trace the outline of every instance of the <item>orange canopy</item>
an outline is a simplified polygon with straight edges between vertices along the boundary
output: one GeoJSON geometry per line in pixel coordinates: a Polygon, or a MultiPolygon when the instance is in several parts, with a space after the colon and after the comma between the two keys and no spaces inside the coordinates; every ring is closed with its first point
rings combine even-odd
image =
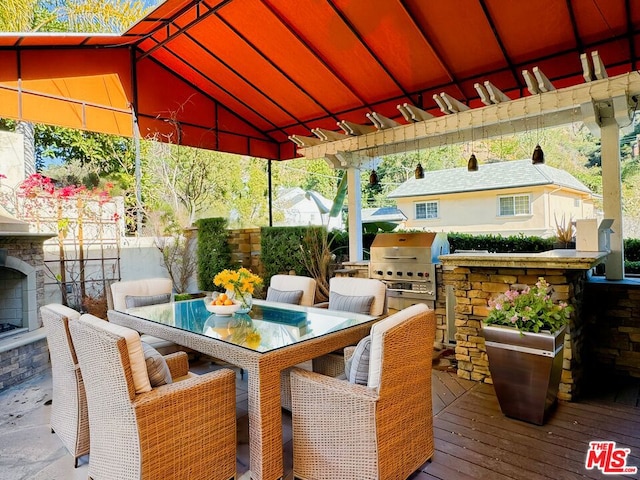
{"type": "Polygon", "coordinates": [[[540,0],[533,2],[494,0],[423,1],[419,0],[228,0],[167,0],[123,35],[48,35],[0,34],[0,116],[128,135],[133,127],[127,112],[134,108],[142,136],[154,135],[181,144],[274,159],[294,158],[295,148],[288,135],[310,136],[310,130],[317,127],[339,131],[335,122],[345,120],[361,124],[369,123],[365,115],[372,111],[403,123],[397,104],[409,103],[436,115],[442,115],[432,96],[444,92],[472,107],[482,106],[474,84],[489,81],[513,99],[529,94],[521,70],[537,67],[559,88],[584,82],[580,54],[598,51],[610,76],[636,69],[640,40],[640,5],[627,0],[540,0]]]}

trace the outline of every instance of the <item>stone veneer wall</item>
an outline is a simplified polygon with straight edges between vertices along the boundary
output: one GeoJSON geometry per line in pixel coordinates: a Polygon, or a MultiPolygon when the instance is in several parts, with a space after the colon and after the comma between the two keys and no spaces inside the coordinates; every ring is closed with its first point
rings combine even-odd
{"type": "Polygon", "coordinates": [[[229,230],[228,241],[232,254],[232,261],[250,270],[254,273],[263,276],[264,270],[261,260],[261,232],[260,228],[248,228],[246,229],[235,229],[229,230]]]}
{"type": "Polygon", "coordinates": [[[612,375],[622,375],[640,378],[640,282],[637,278],[626,281],[617,281],[611,282],[598,278],[586,283],[585,294],[585,321],[588,332],[587,355],[590,371],[601,378],[608,378],[612,375]]]}
{"type": "Polygon", "coordinates": [[[565,339],[563,368],[558,398],[565,400],[575,399],[580,393],[584,367],[583,363],[585,330],[582,313],[582,300],[584,284],[586,280],[586,272],[582,270],[540,269],[525,268],[453,267],[446,266],[443,272],[443,285],[453,285],[456,299],[456,335],[456,345],[455,352],[458,365],[458,377],[488,383],[492,383],[486,350],[481,332],[481,325],[489,310],[487,302],[490,298],[502,293],[515,284],[534,285],[539,277],[543,276],[554,289],[554,299],[566,301],[575,308],[565,339]]]}
{"type": "Polygon", "coordinates": [[[1,352],[0,355],[0,391],[7,389],[45,371],[49,368],[49,352],[46,339],[43,338],[35,342],[29,343],[13,349],[1,352]]]}

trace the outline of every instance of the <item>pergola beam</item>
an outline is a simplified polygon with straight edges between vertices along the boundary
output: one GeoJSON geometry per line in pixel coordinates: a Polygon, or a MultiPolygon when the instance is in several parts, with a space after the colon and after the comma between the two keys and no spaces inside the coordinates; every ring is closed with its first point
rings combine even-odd
{"type": "Polygon", "coordinates": [[[307,158],[322,158],[341,152],[360,152],[368,157],[436,147],[444,144],[459,143],[469,141],[473,138],[491,138],[539,128],[556,126],[583,120],[581,105],[623,96],[628,99],[635,95],[640,95],[640,74],[634,71],[611,78],[593,81],[585,84],[547,92],[506,102],[451,114],[405,125],[401,125],[381,131],[298,149],[298,153],[307,158]]]}

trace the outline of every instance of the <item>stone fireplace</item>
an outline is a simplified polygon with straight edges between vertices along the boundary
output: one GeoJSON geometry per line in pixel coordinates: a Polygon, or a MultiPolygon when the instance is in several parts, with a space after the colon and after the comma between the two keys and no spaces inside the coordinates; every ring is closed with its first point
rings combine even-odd
{"type": "Polygon", "coordinates": [[[48,354],[44,332],[41,326],[38,312],[44,301],[44,265],[43,242],[53,235],[47,234],[30,233],[28,224],[0,213],[0,390],[20,382],[45,368],[48,363],[48,354]]]}

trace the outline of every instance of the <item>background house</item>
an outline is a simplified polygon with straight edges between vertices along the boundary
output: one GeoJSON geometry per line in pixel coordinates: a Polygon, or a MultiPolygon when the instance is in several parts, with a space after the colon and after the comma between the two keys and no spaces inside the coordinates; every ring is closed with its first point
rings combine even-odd
{"type": "Polygon", "coordinates": [[[375,233],[379,231],[391,231],[397,228],[405,228],[405,223],[407,219],[406,215],[399,209],[395,207],[375,207],[373,208],[363,208],[361,212],[361,222],[365,232],[375,233]]]}
{"type": "Polygon", "coordinates": [[[555,235],[557,218],[558,223],[579,219],[596,217],[596,210],[593,201],[593,192],[569,173],[543,164],[534,165],[529,159],[525,160],[481,164],[477,172],[470,172],[463,168],[426,172],[423,179],[411,179],[401,185],[388,196],[392,199],[396,199],[398,208],[407,216],[406,227],[434,231],[486,234],[491,233],[507,236],[521,233],[546,237],[555,235]]]}
{"type": "Polygon", "coordinates": [[[325,225],[330,230],[343,228],[343,220],[341,216],[335,217],[329,217],[328,213],[332,207],[333,201],[324,197],[319,193],[315,191],[311,193],[319,203],[323,205],[327,213],[322,213],[316,202],[311,196],[307,196],[305,190],[298,187],[291,188],[279,188],[273,203],[274,209],[284,213],[284,219],[280,221],[274,220],[273,226],[292,226],[325,225]]]}

